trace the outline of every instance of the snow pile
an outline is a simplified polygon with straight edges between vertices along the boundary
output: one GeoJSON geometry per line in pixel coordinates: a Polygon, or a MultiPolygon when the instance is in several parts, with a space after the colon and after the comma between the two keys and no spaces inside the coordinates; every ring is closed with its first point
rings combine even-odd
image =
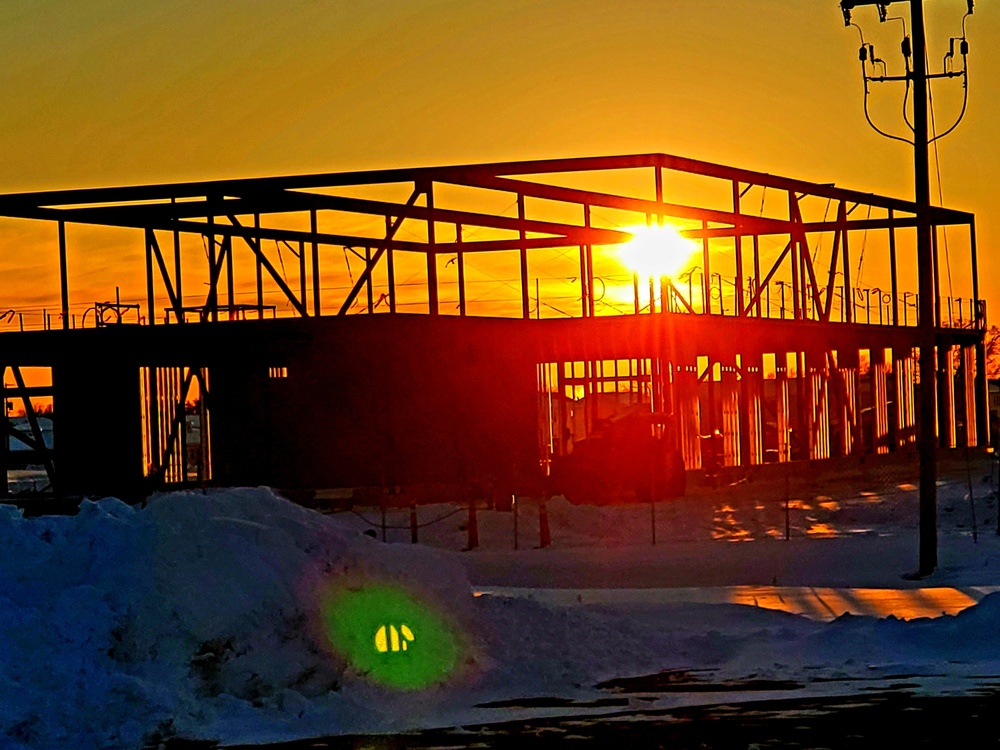
{"type": "Polygon", "coordinates": [[[473,600],[462,569],[434,552],[383,545],[263,490],[233,490],[214,494],[182,493],[155,497],[144,510],[136,510],[112,498],[84,504],[78,516],[24,519],[12,508],[2,508],[0,542],[6,558],[0,572],[0,745],[7,747],[136,747],[175,735],[237,738],[359,730],[392,725],[418,705],[424,708],[434,701],[433,689],[418,696],[382,695],[329,647],[317,622],[318,597],[325,585],[341,577],[402,582],[430,602],[447,602],[451,618],[465,628],[473,600]]]}
{"type": "Polygon", "coordinates": [[[942,661],[963,661],[972,675],[997,659],[988,640],[1000,625],[1000,596],[992,596],[957,617],[916,623],[844,617],[828,626],[785,614],[732,605],[656,605],[552,607],[528,600],[473,596],[457,555],[409,545],[382,544],[333,519],[294,505],[264,489],[162,495],[137,510],[113,499],[85,503],[78,516],[24,519],[15,509],[0,507],[0,542],[5,558],[0,570],[0,746],[15,748],[137,748],[176,736],[238,742],[261,742],[340,733],[388,731],[510,718],[478,704],[530,696],[595,697],[600,680],[672,669],[715,668],[720,678],[775,674],[807,683],[808,675],[862,672],[871,664],[931,665],[942,661]],[[369,582],[403,587],[450,624],[462,646],[460,663],[446,680],[419,690],[394,690],[380,685],[329,643],[320,615],[324,591],[369,582]]]}

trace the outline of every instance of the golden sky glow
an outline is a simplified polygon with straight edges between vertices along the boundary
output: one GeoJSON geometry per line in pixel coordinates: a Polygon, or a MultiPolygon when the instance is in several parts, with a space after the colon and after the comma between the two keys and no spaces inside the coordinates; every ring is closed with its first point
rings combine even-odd
{"type": "MultiPolygon", "coordinates": [[[[863,122],[857,31],[844,27],[836,0],[573,0],[484,2],[464,0],[242,0],[137,2],[133,0],[13,0],[0,4],[0,66],[5,104],[0,110],[0,192],[581,155],[664,152],[867,191],[912,198],[912,157],[906,146],[880,138],[863,122]]],[[[977,213],[982,291],[994,311],[1000,303],[1000,281],[991,257],[1000,238],[1000,155],[995,142],[1000,113],[1000,6],[982,1],[969,22],[971,83],[968,117],[955,133],[939,143],[944,203],[977,213]]],[[[7,306],[45,303],[56,266],[54,228],[24,223],[0,227],[0,263],[7,306]]],[[[112,298],[119,260],[141,257],[139,233],[115,232],[87,242],[88,271],[73,259],[92,229],[70,226],[72,283],[90,300],[112,298]]],[[[963,0],[933,0],[927,4],[931,66],[937,70],[950,36],[960,35],[963,0]]],[[[881,57],[896,65],[900,24],[879,25],[874,9],[858,9],[854,16],[881,57]]],[[[902,90],[888,85],[873,88],[873,111],[880,124],[900,133],[902,90]]],[[[958,83],[934,84],[937,123],[943,129],[959,110],[958,83]]],[[[490,300],[489,279],[484,275],[481,300],[490,300]]],[[[139,277],[120,282],[142,289],[139,277]]],[[[487,276],[504,279],[502,271],[490,268],[487,276]]]]}

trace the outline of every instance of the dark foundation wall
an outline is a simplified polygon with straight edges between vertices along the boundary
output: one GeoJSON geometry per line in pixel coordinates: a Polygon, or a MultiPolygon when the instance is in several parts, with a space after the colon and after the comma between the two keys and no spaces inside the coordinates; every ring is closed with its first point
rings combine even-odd
{"type": "Polygon", "coordinates": [[[53,367],[53,401],[55,408],[53,428],[57,494],[66,495],[99,497],[112,494],[131,501],[144,496],[140,388],[138,368],[126,363],[104,361],[99,368],[88,359],[72,364],[63,364],[53,367]]]}
{"type": "Polygon", "coordinates": [[[308,346],[293,346],[273,365],[287,368],[287,377],[268,377],[266,362],[254,364],[254,376],[241,375],[238,368],[220,366],[212,369],[212,417],[215,478],[226,483],[256,482],[267,474],[274,485],[297,488],[494,483],[507,487],[537,480],[538,460],[534,353],[508,327],[492,321],[454,321],[423,318],[356,322],[352,325],[317,325],[308,346]]]}
{"type": "MultiPolygon", "coordinates": [[[[53,367],[57,491],[62,494],[140,496],[154,488],[143,478],[140,367],[208,368],[213,485],[269,485],[292,489],[398,486],[490,487],[497,493],[534,491],[541,481],[536,364],[540,363],[654,357],[687,367],[683,378],[696,378],[691,369],[699,356],[730,365],[736,353],[760,367],[762,353],[806,352],[806,362],[822,362],[828,350],[846,353],[890,347],[907,356],[915,342],[915,329],[673,315],[652,315],[533,321],[417,315],[379,315],[157,326],[115,326],[99,329],[4,334],[3,346],[8,362],[53,367]]],[[[981,331],[951,329],[939,331],[939,341],[955,346],[981,345],[981,331]]],[[[847,442],[833,412],[830,421],[838,444],[847,442]]],[[[753,400],[750,393],[742,395],[741,409],[753,400]]]]}

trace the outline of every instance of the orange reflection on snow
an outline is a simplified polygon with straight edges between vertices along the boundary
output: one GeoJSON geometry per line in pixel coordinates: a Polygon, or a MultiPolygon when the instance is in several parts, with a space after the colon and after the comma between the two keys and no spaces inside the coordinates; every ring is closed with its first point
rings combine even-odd
{"type": "Polygon", "coordinates": [[[711,536],[713,540],[729,541],[733,542],[752,541],[753,537],[749,529],[745,528],[736,517],[736,510],[732,505],[724,504],[714,508],[711,536]]]}
{"type": "Polygon", "coordinates": [[[814,522],[807,528],[805,533],[810,537],[821,538],[829,538],[839,536],[838,530],[828,524],[824,523],[814,522]]]}
{"type": "Polygon", "coordinates": [[[969,593],[956,588],[942,587],[913,589],[831,588],[803,587],[763,587],[741,586],[730,589],[729,602],[804,615],[816,619],[831,620],[845,613],[883,617],[891,615],[901,619],[911,619],[955,614],[975,604],[978,600],[969,593]]]}

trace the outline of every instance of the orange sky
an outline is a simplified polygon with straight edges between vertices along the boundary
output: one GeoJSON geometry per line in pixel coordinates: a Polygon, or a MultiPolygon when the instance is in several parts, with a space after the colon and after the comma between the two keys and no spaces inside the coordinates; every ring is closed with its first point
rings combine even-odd
{"type": "MultiPolygon", "coordinates": [[[[5,102],[0,110],[0,192],[25,190],[584,155],[664,152],[889,195],[912,198],[912,157],[906,146],[880,138],[863,122],[857,31],[843,26],[837,0],[583,0],[541,1],[321,0],[161,0],[153,4],[124,0],[14,0],[0,4],[0,73],[5,102]]],[[[1000,241],[1000,162],[995,142],[1000,111],[1000,31],[1000,7],[983,1],[969,20],[971,88],[968,116],[957,131],[939,144],[945,204],[978,214],[981,288],[995,310],[1000,303],[1000,279],[991,261],[993,244],[1000,241]]],[[[36,254],[37,230],[0,226],[0,266],[6,299],[38,300],[37,278],[54,267],[55,255],[36,254]]],[[[927,0],[931,67],[938,70],[949,36],[959,35],[965,0],[927,0]]],[[[880,27],[873,8],[854,12],[880,56],[897,65],[900,30],[896,22],[880,27]]],[[[902,88],[884,85],[874,90],[878,121],[898,132],[902,88]]],[[[141,243],[128,237],[93,248],[95,265],[114,270],[119,252],[139,260],[141,243]]],[[[937,85],[938,125],[945,126],[957,112],[959,83],[937,85]]],[[[71,227],[71,242],[88,230],[71,227]]]]}

